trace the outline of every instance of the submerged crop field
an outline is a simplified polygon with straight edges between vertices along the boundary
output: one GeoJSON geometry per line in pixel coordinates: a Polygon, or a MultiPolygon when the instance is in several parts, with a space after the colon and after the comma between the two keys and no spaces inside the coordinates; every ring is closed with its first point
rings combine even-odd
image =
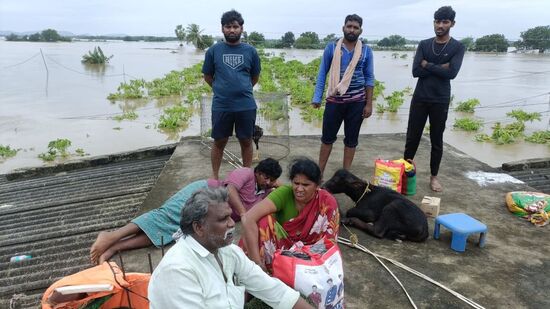
{"type": "MultiPolygon", "coordinates": [[[[0,42],[4,52],[0,64],[5,69],[0,72],[0,81],[4,86],[0,91],[2,128],[0,145],[5,152],[0,159],[0,173],[20,167],[47,164],[37,156],[49,153],[48,143],[65,139],[71,142],[66,155],[55,155],[52,163],[74,158],[125,151],[177,141],[181,136],[200,136],[200,108],[202,101],[208,102],[212,90],[202,80],[201,65],[205,54],[187,45],[179,47],[173,42],[158,43],[146,42],[107,42],[99,46],[109,61],[100,67],[82,63],[82,56],[99,47],[96,42],[59,43],[54,46],[40,43],[0,42]],[[37,48],[43,48],[44,60],[37,56],[37,48]]],[[[460,75],[452,82],[453,100],[449,115],[445,141],[493,166],[516,159],[549,156],[549,105],[550,59],[547,55],[467,53],[460,75]]],[[[262,69],[259,83],[255,88],[257,100],[263,100],[257,113],[271,122],[289,121],[290,135],[319,134],[323,110],[310,108],[322,50],[261,49],[262,69]],[[264,94],[273,92],[288,95],[286,102],[264,94]],[[288,103],[289,109],[282,108],[288,103]]],[[[361,133],[401,133],[406,131],[409,105],[416,81],[411,74],[412,52],[374,51],[376,85],[374,114],[362,125],[361,133]]],[[[278,134],[276,129],[267,134],[278,134]]]]}

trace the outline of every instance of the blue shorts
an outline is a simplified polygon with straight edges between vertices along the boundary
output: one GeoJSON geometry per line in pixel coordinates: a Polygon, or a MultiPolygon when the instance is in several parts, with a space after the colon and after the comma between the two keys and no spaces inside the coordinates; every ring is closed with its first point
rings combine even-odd
{"type": "Polygon", "coordinates": [[[211,137],[215,140],[226,138],[233,135],[233,128],[235,128],[235,134],[238,139],[250,139],[253,135],[256,116],[256,109],[236,112],[218,111],[212,111],[212,130],[211,137]]]}
{"type": "Polygon", "coordinates": [[[337,103],[326,103],[323,119],[323,124],[321,141],[325,144],[333,144],[337,139],[337,134],[343,121],[344,123],[344,143],[346,147],[355,148],[358,144],[358,138],[361,125],[363,121],[363,110],[367,102],[363,101],[361,102],[337,103]]]}

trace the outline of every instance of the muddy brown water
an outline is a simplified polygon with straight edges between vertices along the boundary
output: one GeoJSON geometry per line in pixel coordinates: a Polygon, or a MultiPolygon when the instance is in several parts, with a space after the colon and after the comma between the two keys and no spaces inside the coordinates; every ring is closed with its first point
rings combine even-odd
{"type": "MultiPolygon", "coordinates": [[[[115,91],[120,83],[135,78],[151,79],[160,77],[172,70],[178,70],[200,62],[205,54],[189,46],[179,47],[176,42],[157,43],[137,42],[104,42],[42,43],[8,42],[0,40],[0,144],[20,149],[17,156],[0,163],[0,173],[6,173],[18,168],[44,165],[37,155],[46,151],[48,142],[62,137],[72,140],[71,151],[81,147],[90,155],[101,155],[175,142],[182,136],[198,135],[200,131],[200,118],[197,113],[186,128],[178,132],[164,132],[155,128],[163,108],[178,102],[177,98],[157,100],[141,100],[111,103],[106,98],[108,94],[115,91]],[[80,57],[96,46],[101,46],[107,55],[115,55],[104,69],[82,65],[80,57]],[[111,118],[126,111],[135,111],[140,117],[133,121],[116,121],[111,118]]],[[[542,112],[542,120],[526,124],[526,135],[536,130],[548,130],[550,123],[550,55],[526,54],[487,54],[467,53],[459,76],[452,83],[454,102],[476,97],[483,104],[473,115],[485,122],[483,132],[490,134],[492,125],[498,121],[505,123],[512,122],[505,113],[518,108],[531,112],[542,112]]],[[[510,145],[497,145],[472,141],[474,134],[451,129],[455,119],[466,115],[450,111],[445,141],[466,153],[492,166],[500,166],[503,162],[550,156],[550,146],[520,142],[510,145]]],[[[374,52],[376,78],[386,84],[385,94],[408,87],[414,88],[416,81],[410,73],[413,52],[398,52],[399,56],[406,54],[405,58],[394,58],[391,52],[374,52]]],[[[361,133],[390,133],[405,132],[410,98],[406,97],[404,106],[396,113],[375,114],[364,122],[361,133]]],[[[321,123],[305,123],[300,117],[299,109],[293,107],[290,112],[290,135],[321,134],[321,123]]],[[[307,62],[321,55],[321,50],[267,50],[278,54],[283,51],[287,60],[295,59],[307,62]]],[[[359,146],[368,149],[368,144],[359,146]]]]}

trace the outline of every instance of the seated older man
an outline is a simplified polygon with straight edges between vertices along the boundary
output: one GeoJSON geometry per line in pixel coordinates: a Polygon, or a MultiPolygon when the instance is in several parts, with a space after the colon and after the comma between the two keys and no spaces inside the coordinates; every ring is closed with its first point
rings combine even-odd
{"type": "Polygon", "coordinates": [[[151,278],[148,293],[151,309],[178,308],[243,308],[245,300],[245,291],[262,300],[273,308],[312,308],[298,293],[277,279],[269,276],[258,266],[246,257],[242,250],[233,243],[235,221],[231,218],[232,210],[228,203],[228,196],[226,188],[205,188],[197,191],[190,196],[182,210],[180,226],[183,236],[167,253],[155,270],[151,278]]]}

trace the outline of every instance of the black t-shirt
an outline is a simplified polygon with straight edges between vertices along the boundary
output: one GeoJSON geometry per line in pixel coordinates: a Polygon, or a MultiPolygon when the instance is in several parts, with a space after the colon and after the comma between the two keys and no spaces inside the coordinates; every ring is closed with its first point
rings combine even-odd
{"type": "Polygon", "coordinates": [[[417,83],[412,100],[412,102],[439,103],[449,104],[450,99],[451,87],[450,80],[455,78],[460,69],[465,52],[465,48],[462,43],[452,38],[445,44],[440,44],[435,42],[435,38],[430,38],[420,42],[414,59],[412,72],[414,77],[418,77],[417,83]],[[425,59],[428,63],[424,69],[420,64],[425,59]],[[449,63],[449,69],[440,66],[445,63],[449,63]]]}

